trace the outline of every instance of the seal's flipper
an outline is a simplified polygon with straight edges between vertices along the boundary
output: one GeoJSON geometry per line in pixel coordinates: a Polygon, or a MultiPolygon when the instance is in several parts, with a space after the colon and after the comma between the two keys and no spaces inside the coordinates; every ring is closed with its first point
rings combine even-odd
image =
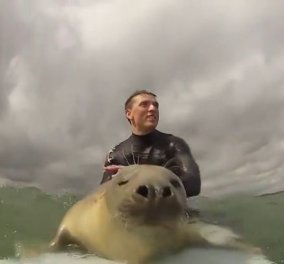
{"type": "Polygon", "coordinates": [[[199,223],[199,228],[201,237],[203,238],[211,244],[217,246],[221,246],[229,244],[233,241],[239,240],[240,236],[235,233],[231,230],[227,228],[221,227],[213,224],[199,223]]]}
{"type": "Polygon", "coordinates": [[[201,237],[211,245],[219,247],[234,249],[245,251],[251,253],[257,254],[261,254],[261,249],[250,244],[244,241],[238,234],[234,233],[231,229],[223,227],[218,226],[213,224],[199,223],[198,222],[199,227],[199,230],[201,237]]]}
{"type": "Polygon", "coordinates": [[[49,246],[49,250],[54,252],[69,249],[74,250],[78,250],[83,252],[87,252],[87,250],[83,244],[80,241],[70,234],[70,232],[65,228],[61,228],[57,233],[55,237],[51,242],[49,246]]]}

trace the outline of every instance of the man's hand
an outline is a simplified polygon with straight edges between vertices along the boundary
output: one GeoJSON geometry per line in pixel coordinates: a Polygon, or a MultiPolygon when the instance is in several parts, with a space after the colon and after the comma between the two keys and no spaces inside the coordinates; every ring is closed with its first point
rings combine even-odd
{"type": "Polygon", "coordinates": [[[110,165],[105,167],[104,166],[104,171],[105,171],[112,174],[113,175],[117,173],[119,169],[123,168],[125,166],[121,165],[110,165]]]}

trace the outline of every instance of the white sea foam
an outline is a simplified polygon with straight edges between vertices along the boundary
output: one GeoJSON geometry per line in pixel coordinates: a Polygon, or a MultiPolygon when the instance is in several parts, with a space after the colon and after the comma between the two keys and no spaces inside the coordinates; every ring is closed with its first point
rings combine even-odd
{"type": "MultiPolygon", "coordinates": [[[[176,255],[164,258],[152,264],[204,264],[208,263],[213,264],[274,264],[270,261],[264,256],[260,255],[251,255],[241,252],[228,250],[214,249],[189,249],[191,250],[186,250],[176,255]]],[[[84,256],[72,254],[62,253],[56,254],[43,254],[39,256],[31,258],[19,259],[12,259],[0,260],[0,264],[58,264],[56,263],[65,264],[121,264],[126,262],[117,262],[104,259],[94,256],[84,256]]]]}

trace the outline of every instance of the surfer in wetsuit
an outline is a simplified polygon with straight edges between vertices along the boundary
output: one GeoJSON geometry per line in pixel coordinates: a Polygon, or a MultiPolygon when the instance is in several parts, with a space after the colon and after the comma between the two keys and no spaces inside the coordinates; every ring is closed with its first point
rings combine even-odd
{"type": "Polygon", "coordinates": [[[129,97],[125,103],[125,114],[131,126],[132,131],[132,135],[127,139],[111,149],[106,158],[103,177],[101,183],[103,183],[111,179],[114,174],[118,171],[121,166],[126,166],[132,164],[149,164],[163,166],[174,172],[182,181],[185,188],[187,197],[199,195],[201,184],[199,168],[192,155],[188,144],[182,139],[173,135],[160,132],[156,129],[159,119],[159,106],[155,94],[146,90],[141,90],[134,93],[129,97]]]}

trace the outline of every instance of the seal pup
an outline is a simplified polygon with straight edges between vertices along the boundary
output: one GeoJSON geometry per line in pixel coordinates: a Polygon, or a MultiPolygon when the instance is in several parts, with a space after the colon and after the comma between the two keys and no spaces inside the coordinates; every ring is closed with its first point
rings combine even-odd
{"type": "Polygon", "coordinates": [[[64,249],[67,245],[75,245],[89,253],[93,253],[101,257],[118,261],[126,261],[130,263],[146,263],[157,257],[176,252],[187,247],[194,247],[210,245],[244,250],[253,252],[255,248],[243,242],[238,235],[228,229],[214,225],[204,223],[198,220],[193,221],[186,216],[186,194],[181,180],[172,172],[164,167],[152,165],[131,165],[122,168],[113,179],[103,184],[93,193],[84,198],[71,207],[62,220],[56,235],[49,248],[56,251],[64,249]]]}

